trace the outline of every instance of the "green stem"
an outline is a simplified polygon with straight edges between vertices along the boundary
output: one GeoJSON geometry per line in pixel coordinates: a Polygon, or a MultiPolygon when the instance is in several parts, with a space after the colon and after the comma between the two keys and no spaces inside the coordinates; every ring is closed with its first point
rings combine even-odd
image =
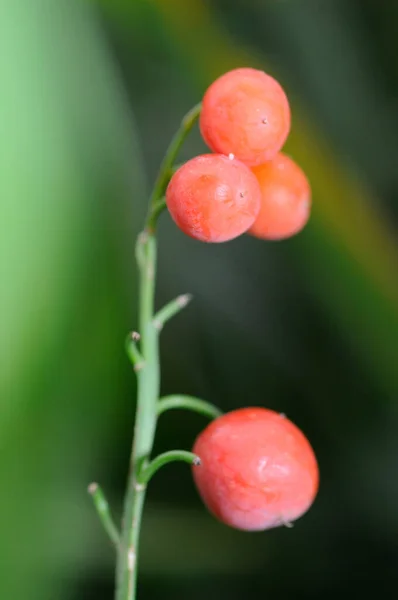
{"type": "Polygon", "coordinates": [[[141,484],[146,485],[157,471],[162,467],[170,462],[181,461],[185,462],[191,465],[198,466],[201,464],[200,458],[191,452],[180,450],[173,450],[162,453],[152,460],[141,472],[139,476],[139,480],[141,484]]]}
{"type": "Polygon", "coordinates": [[[139,320],[141,335],[141,353],[143,361],[141,369],[137,371],[138,383],[137,408],[129,475],[123,517],[122,535],[117,568],[117,579],[116,600],[134,600],[136,592],[137,566],[140,529],[145,496],[145,486],[138,482],[138,473],[142,465],[149,461],[150,454],[152,450],[156,426],[156,409],[159,392],[159,384],[160,376],[157,332],[153,324],[156,259],[156,242],[155,237],[148,233],[140,236],[137,243],[143,245],[137,253],[140,257],[140,283],[139,320]]]}
{"type": "MultiPolygon", "coordinates": [[[[165,197],[163,197],[154,204],[153,203],[150,219],[148,219],[148,226],[147,224],[148,229],[153,231],[155,227],[157,220],[162,212],[166,209],[167,206],[165,197]]],[[[165,183],[164,188],[164,192],[170,179],[170,176],[165,183]]]]}
{"type": "Polygon", "coordinates": [[[155,314],[154,319],[154,323],[157,330],[159,331],[163,328],[164,324],[184,308],[188,305],[192,298],[192,294],[184,294],[179,296],[170,302],[166,305],[159,311],[155,314]]]}
{"type": "Polygon", "coordinates": [[[155,233],[157,220],[165,205],[162,201],[175,159],[187,135],[200,115],[201,104],[191,110],[182,121],[180,128],[170,144],[163,162],[150,199],[149,211],[144,230],[137,239],[136,256],[140,274],[139,283],[139,314],[140,354],[135,346],[130,347],[130,358],[135,361],[142,356],[140,368],[136,369],[138,381],[137,404],[133,442],[128,479],[123,511],[121,541],[118,554],[116,573],[116,600],[136,600],[136,590],[138,553],[140,531],[146,488],[138,479],[139,473],[149,462],[155,436],[160,380],[158,333],[154,323],[154,304],[156,269],[156,242],[155,233]]]}
{"type": "Polygon", "coordinates": [[[97,483],[91,483],[88,488],[88,492],[92,497],[94,504],[101,522],[113,545],[118,548],[120,541],[120,535],[110,513],[109,505],[101,488],[97,483]]]}
{"type": "Polygon", "coordinates": [[[173,173],[173,166],[176,158],[184,142],[186,137],[199,117],[202,105],[199,103],[190,110],[185,116],[182,121],[179,129],[172,140],[160,168],[159,174],[156,180],[150,200],[149,211],[149,215],[147,219],[146,227],[148,231],[153,231],[156,225],[156,221],[160,213],[158,212],[159,201],[164,195],[168,183],[170,178],[170,174],[173,173]]]}
{"type": "Polygon", "coordinates": [[[222,413],[217,407],[212,404],[195,397],[186,395],[171,395],[162,398],[158,401],[157,410],[158,416],[167,411],[173,409],[184,409],[196,412],[212,419],[219,417],[222,413]]]}
{"type": "Polygon", "coordinates": [[[144,364],[144,360],[137,346],[136,341],[140,340],[140,336],[137,332],[133,332],[127,337],[126,344],[126,349],[128,356],[136,371],[140,370],[144,364]]]}

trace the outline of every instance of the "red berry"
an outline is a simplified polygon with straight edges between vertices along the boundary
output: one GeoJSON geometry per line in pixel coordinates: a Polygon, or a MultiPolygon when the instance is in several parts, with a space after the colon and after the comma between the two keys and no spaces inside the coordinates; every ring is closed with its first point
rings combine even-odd
{"type": "Polygon", "coordinates": [[[248,167],[239,161],[222,155],[209,154],[196,157],[190,160],[177,170],[171,179],[166,192],[166,200],[169,211],[173,219],[182,231],[192,237],[205,242],[224,242],[237,237],[246,232],[253,223],[259,211],[261,192],[256,178],[248,167]]]}
{"type": "Polygon", "coordinates": [[[233,153],[236,158],[250,166],[258,165],[273,158],[282,147],[290,131],[290,107],[284,90],[274,78],[261,71],[250,68],[240,68],[226,73],[213,82],[204,94],[200,119],[200,128],[203,138],[212,151],[227,154],[233,153]]]}
{"type": "Polygon", "coordinates": [[[262,194],[262,198],[260,211],[249,233],[261,239],[277,240],[290,237],[301,231],[309,219],[311,206],[311,190],[307,177],[299,166],[290,158],[280,152],[273,160],[252,169],[259,183],[262,194]]]}
{"type": "Polygon", "coordinates": [[[201,466],[193,468],[193,476],[200,495],[211,513],[227,525],[242,530],[263,530],[289,523],[303,515],[311,505],[317,493],[319,478],[317,462],[312,448],[302,432],[284,416],[265,408],[244,408],[224,415],[213,421],[197,438],[192,451],[201,458],[201,466]]]}

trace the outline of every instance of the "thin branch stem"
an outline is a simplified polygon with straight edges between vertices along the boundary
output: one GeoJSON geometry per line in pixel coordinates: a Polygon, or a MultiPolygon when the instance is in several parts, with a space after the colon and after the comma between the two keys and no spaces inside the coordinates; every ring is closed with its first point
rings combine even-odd
{"type": "Polygon", "coordinates": [[[170,395],[162,398],[158,401],[157,408],[157,412],[158,416],[169,410],[176,409],[183,409],[192,411],[198,413],[211,419],[214,419],[221,416],[222,412],[214,405],[195,397],[187,395],[170,395]]]}
{"type": "MultiPolygon", "coordinates": [[[[151,225],[150,229],[154,229],[155,224],[157,221],[161,213],[165,210],[167,206],[165,197],[164,196],[161,198],[153,205],[150,219],[151,225]]],[[[166,183],[165,181],[164,192],[170,179],[170,177],[168,177],[166,183]]]]}
{"type": "Polygon", "coordinates": [[[93,502],[100,520],[113,545],[118,548],[120,541],[120,535],[110,513],[109,505],[103,492],[99,485],[96,483],[91,483],[88,488],[88,493],[92,496],[93,502]]]}
{"type": "Polygon", "coordinates": [[[200,114],[202,105],[199,103],[190,110],[185,116],[182,121],[179,129],[173,138],[170,144],[160,168],[159,174],[156,180],[150,200],[149,207],[149,213],[146,224],[146,229],[153,232],[156,226],[156,221],[160,213],[156,209],[159,199],[163,197],[168,183],[170,179],[170,174],[173,173],[173,166],[176,158],[188,134],[192,129],[200,114]]]}
{"type": "Polygon", "coordinates": [[[171,462],[182,461],[195,466],[199,466],[201,462],[198,456],[191,452],[180,450],[172,450],[161,454],[154,458],[141,472],[139,476],[139,481],[142,485],[146,485],[158,470],[165,465],[171,462]]]}
{"type": "Polygon", "coordinates": [[[137,346],[136,342],[140,339],[140,335],[136,332],[132,332],[127,338],[126,343],[126,349],[128,356],[136,371],[140,370],[144,365],[144,360],[137,346]]]}
{"type": "Polygon", "coordinates": [[[163,328],[164,324],[184,308],[188,305],[192,298],[192,294],[185,294],[179,296],[170,302],[166,305],[159,311],[155,315],[153,320],[156,328],[159,332],[163,328]]]}

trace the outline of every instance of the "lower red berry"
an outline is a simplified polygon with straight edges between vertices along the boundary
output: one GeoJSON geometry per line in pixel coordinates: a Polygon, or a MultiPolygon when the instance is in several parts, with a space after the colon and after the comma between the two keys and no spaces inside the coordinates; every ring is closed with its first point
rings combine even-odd
{"type": "Polygon", "coordinates": [[[178,169],[171,179],[166,192],[166,203],[173,220],[187,235],[205,242],[224,242],[235,238],[246,232],[253,223],[259,212],[261,195],[259,185],[256,178],[248,167],[232,157],[214,154],[209,154],[196,157],[190,160],[178,169]]]}
{"type": "Polygon", "coordinates": [[[198,437],[192,451],[201,458],[201,466],[193,469],[193,476],[200,495],[211,513],[227,525],[242,530],[264,530],[292,522],[305,513],[311,505],[317,493],[319,478],[317,462],[313,451],[305,435],[285,416],[264,408],[245,408],[225,414],[213,421],[198,437]]]}
{"type": "Polygon", "coordinates": [[[260,185],[262,197],[260,211],[249,233],[258,238],[272,240],[277,240],[290,237],[301,231],[309,219],[311,206],[311,192],[308,180],[301,168],[290,158],[280,152],[274,159],[252,169],[260,185]]]}

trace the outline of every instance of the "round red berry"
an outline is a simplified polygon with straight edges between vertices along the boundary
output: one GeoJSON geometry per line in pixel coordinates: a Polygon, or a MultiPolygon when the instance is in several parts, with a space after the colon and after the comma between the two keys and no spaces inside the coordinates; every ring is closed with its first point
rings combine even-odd
{"type": "Polygon", "coordinates": [[[292,522],[305,513],[311,505],[317,493],[319,478],[317,462],[313,451],[305,435],[285,416],[264,408],[246,408],[230,412],[214,420],[198,437],[192,451],[201,458],[201,466],[193,468],[193,476],[200,495],[211,513],[221,521],[232,527],[243,530],[264,530],[292,522]]]}
{"type": "Polygon", "coordinates": [[[299,166],[290,158],[280,152],[273,160],[253,168],[252,170],[259,183],[262,195],[260,212],[248,233],[261,239],[278,240],[293,236],[303,229],[309,219],[311,207],[311,190],[307,177],[299,166]]]}
{"type": "Polygon", "coordinates": [[[222,155],[210,154],[196,157],[190,160],[178,169],[171,179],[166,192],[166,201],[168,209],[173,219],[181,230],[192,237],[205,242],[224,242],[237,237],[246,232],[253,223],[259,212],[261,192],[256,178],[248,167],[239,161],[222,155]]]}
{"type": "Polygon", "coordinates": [[[200,128],[203,138],[212,151],[225,154],[234,154],[236,158],[250,166],[258,165],[273,158],[282,147],[289,133],[291,120],[289,104],[285,92],[275,79],[262,71],[250,68],[239,68],[226,73],[213,82],[204,94],[200,119],[200,128]]]}

